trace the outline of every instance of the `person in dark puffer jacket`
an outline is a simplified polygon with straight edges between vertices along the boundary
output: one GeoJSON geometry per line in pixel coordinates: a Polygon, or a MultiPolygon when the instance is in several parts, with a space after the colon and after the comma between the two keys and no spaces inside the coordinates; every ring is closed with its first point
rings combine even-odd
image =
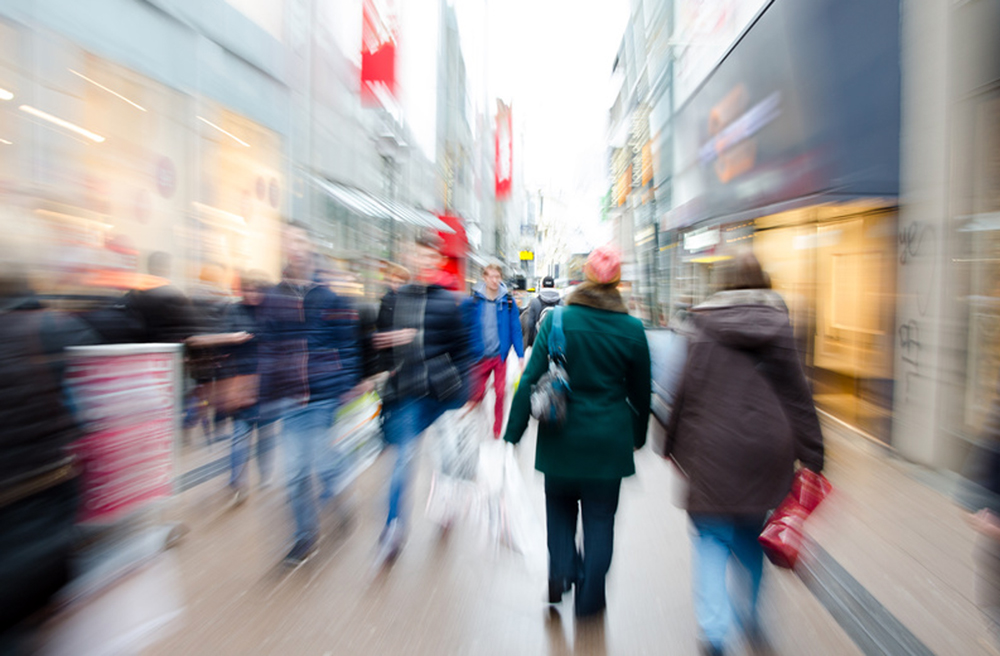
{"type": "Polygon", "coordinates": [[[688,480],[687,510],[692,523],[695,554],[694,582],[696,612],[706,653],[721,654],[731,626],[734,607],[747,607],[750,614],[742,623],[752,644],[765,642],[757,617],[757,600],[763,568],[763,552],[758,540],[767,512],[775,508],[790,491],[796,461],[818,473],[824,465],[823,440],[812,397],[796,351],[787,309],[752,253],[745,250],[720,267],[722,290],[691,310],[693,329],[687,359],[668,425],[663,455],[672,458],[688,480]],[[749,579],[747,604],[736,603],[726,585],[727,563],[739,563],[749,579]]]}
{"type": "Polygon", "coordinates": [[[414,250],[414,268],[419,280],[401,288],[396,296],[392,316],[392,330],[378,333],[373,340],[377,348],[392,350],[392,369],[385,387],[383,411],[385,440],[398,451],[390,483],[389,507],[386,525],[380,537],[379,561],[391,561],[401,550],[405,533],[405,494],[411,477],[420,435],[447,410],[462,407],[468,396],[472,360],[470,331],[461,297],[448,289],[455,281],[444,280],[441,269],[440,240],[436,235],[426,234],[418,238],[414,250]]]}

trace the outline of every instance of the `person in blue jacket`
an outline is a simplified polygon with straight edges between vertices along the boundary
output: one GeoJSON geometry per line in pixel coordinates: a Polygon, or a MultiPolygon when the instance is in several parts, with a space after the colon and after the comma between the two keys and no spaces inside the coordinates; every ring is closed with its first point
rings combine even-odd
{"type": "Polygon", "coordinates": [[[473,289],[473,297],[478,307],[483,346],[483,356],[476,367],[474,388],[470,400],[474,405],[480,403],[485,395],[489,378],[492,373],[495,399],[493,436],[499,440],[503,423],[506,386],[506,361],[512,347],[518,356],[521,371],[524,367],[524,348],[519,309],[502,281],[502,272],[499,265],[490,264],[483,270],[483,281],[473,289]]]}

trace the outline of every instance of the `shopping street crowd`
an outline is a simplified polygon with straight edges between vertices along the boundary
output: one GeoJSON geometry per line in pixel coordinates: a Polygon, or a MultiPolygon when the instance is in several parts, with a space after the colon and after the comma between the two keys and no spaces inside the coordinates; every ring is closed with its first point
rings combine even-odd
{"type": "MultiPolygon", "coordinates": [[[[666,339],[651,343],[641,322],[630,315],[620,293],[621,261],[613,247],[596,248],[587,259],[584,282],[562,298],[547,277],[538,295],[521,311],[496,265],[487,266],[471,294],[443,265],[438,236],[428,233],[415,239],[408,264],[386,267],[387,290],[376,310],[361,307],[333,289],[334,269],[315,255],[308,228],[291,222],[283,228],[283,279],[272,284],[262,272],[249,271],[240,280],[241,301],[232,302],[205,271],[206,289],[188,296],[169,283],[169,261],[159,253],[150,258],[149,271],[164,283],[127,295],[118,311],[136,319],[132,328],[122,326],[122,314],[69,315],[44,308],[18,273],[6,271],[0,282],[4,319],[0,323],[0,409],[5,428],[0,447],[0,579],[0,645],[5,653],[26,649],[41,612],[69,578],[76,512],[82,492],[69,446],[81,432],[63,382],[66,347],[117,341],[184,343],[191,387],[185,399],[184,425],[204,424],[208,436],[227,426],[230,452],[229,490],[236,506],[248,495],[253,443],[261,482],[275,484],[274,441],[280,440],[292,533],[283,563],[296,567],[316,553],[322,508],[343,496],[347,455],[331,437],[340,410],[362,397],[379,398],[381,432],[393,458],[384,525],[378,544],[377,566],[389,567],[403,548],[411,519],[408,500],[421,436],[435,423],[442,432],[483,414],[471,411],[492,397],[488,434],[517,445],[533,417],[539,421],[535,466],[544,476],[549,603],[558,603],[572,591],[574,612],[585,621],[603,612],[622,479],[635,474],[633,455],[653,435],[654,449],[683,475],[695,554],[694,601],[702,649],[709,654],[723,654],[737,627],[754,648],[768,648],[756,609],[766,553],[759,538],[775,508],[808,477],[824,470],[823,440],[809,388],[796,352],[786,306],[751,253],[740,252],[718,269],[718,291],[700,305],[678,313],[666,339]],[[505,424],[507,365],[521,370],[505,424]],[[741,574],[727,581],[730,564],[741,574]]],[[[980,513],[976,518],[988,533],[992,515],[980,513]]]]}

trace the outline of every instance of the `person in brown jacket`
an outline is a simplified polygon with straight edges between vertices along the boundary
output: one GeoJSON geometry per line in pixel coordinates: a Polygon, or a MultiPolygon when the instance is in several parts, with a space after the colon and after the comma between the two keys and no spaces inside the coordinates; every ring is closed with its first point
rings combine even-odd
{"type": "Polygon", "coordinates": [[[741,252],[721,268],[722,289],[693,310],[688,356],[667,430],[663,456],[671,458],[688,480],[687,510],[693,525],[695,607],[706,654],[721,654],[734,617],[734,599],[726,584],[726,565],[736,560],[747,575],[748,587],[744,603],[749,615],[740,621],[751,643],[763,642],[757,615],[757,600],[763,568],[763,552],[757,540],[769,510],[773,510],[790,490],[796,461],[819,473],[824,465],[823,441],[813,401],[795,349],[787,308],[779,295],[771,290],[768,278],[751,252],[741,252]]]}

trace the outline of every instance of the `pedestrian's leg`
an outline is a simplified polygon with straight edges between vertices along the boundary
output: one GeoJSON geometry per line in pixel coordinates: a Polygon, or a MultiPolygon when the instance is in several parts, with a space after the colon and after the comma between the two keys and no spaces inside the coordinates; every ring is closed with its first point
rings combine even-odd
{"type": "Polygon", "coordinates": [[[385,417],[384,429],[388,443],[396,448],[396,457],[390,481],[387,526],[400,516],[405,493],[409,480],[417,443],[416,422],[417,404],[412,400],[406,400],[392,406],[385,417]]]}
{"type": "Polygon", "coordinates": [[[727,564],[730,556],[733,531],[732,523],[728,519],[699,515],[691,515],[693,526],[694,567],[693,576],[696,615],[703,638],[715,649],[721,652],[732,621],[732,607],[726,585],[727,564]]]}
{"type": "Polygon", "coordinates": [[[472,373],[473,377],[472,386],[469,401],[475,404],[480,402],[484,399],[490,369],[491,359],[487,358],[480,361],[474,365],[472,373]]]}
{"type": "Polygon", "coordinates": [[[765,520],[761,518],[742,521],[736,524],[733,538],[732,551],[743,570],[737,578],[740,584],[740,600],[746,609],[746,617],[741,620],[747,634],[754,637],[759,635],[760,629],[757,605],[762,578],[764,555],[758,539],[765,520]]]}
{"type": "Polygon", "coordinates": [[[294,536],[296,543],[312,543],[317,539],[319,523],[313,481],[314,461],[315,455],[313,447],[312,424],[314,418],[308,406],[291,410],[284,418],[282,436],[287,465],[288,476],[289,500],[295,523],[295,532],[294,536]]]}
{"type": "Polygon", "coordinates": [[[493,368],[493,376],[495,393],[494,424],[493,432],[496,439],[500,438],[504,415],[504,406],[506,386],[506,362],[504,358],[498,357],[493,368]]]}
{"type": "Polygon", "coordinates": [[[231,453],[231,473],[229,485],[238,491],[243,491],[247,485],[247,466],[249,454],[249,443],[251,436],[251,424],[244,418],[235,415],[232,422],[231,453]]]}
{"type": "Polygon", "coordinates": [[[575,540],[577,522],[579,497],[571,484],[554,477],[545,476],[546,521],[549,562],[549,603],[558,603],[563,595],[578,578],[577,564],[579,560],[575,540]]]}
{"type": "Polygon", "coordinates": [[[278,425],[276,421],[261,421],[256,422],[257,429],[256,456],[261,485],[266,486],[270,484],[273,474],[275,445],[278,425]]]}
{"type": "Polygon", "coordinates": [[[615,515],[618,507],[620,488],[620,479],[609,481],[589,481],[581,485],[581,501],[583,532],[583,578],[575,599],[575,611],[578,616],[591,615],[604,609],[606,605],[605,586],[606,577],[611,563],[613,551],[615,515]]]}

